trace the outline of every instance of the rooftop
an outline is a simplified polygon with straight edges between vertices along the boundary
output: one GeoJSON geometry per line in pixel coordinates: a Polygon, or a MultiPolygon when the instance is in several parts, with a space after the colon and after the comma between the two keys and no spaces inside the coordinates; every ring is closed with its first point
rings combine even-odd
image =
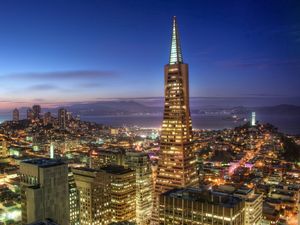
{"type": "Polygon", "coordinates": [[[133,151],[129,151],[125,153],[127,154],[125,155],[130,156],[137,156],[135,157],[140,156],[147,156],[149,155],[145,152],[133,151]]]}
{"type": "Polygon", "coordinates": [[[99,169],[95,169],[87,167],[79,167],[77,168],[72,168],[72,171],[82,171],[95,172],[99,172],[99,169]]]}
{"type": "Polygon", "coordinates": [[[125,150],[123,149],[105,149],[99,148],[92,151],[93,156],[94,155],[109,154],[125,154],[125,150]]]}
{"type": "Polygon", "coordinates": [[[235,197],[232,195],[218,195],[218,194],[206,189],[186,188],[184,189],[174,189],[167,192],[162,195],[168,196],[174,198],[181,199],[190,200],[198,202],[204,202],[213,204],[218,205],[229,208],[233,208],[234,207],[241,202],[242,202],[242,199],[235,197]]]}
{"type": "Polygon", "coordinates": [[[74,176],[80,176],[94,178],[96,177],[98,172],[100,172],[100,170],[96,169],[94,169],[86,167],[82,167],[78,168],[73,168],[71,169],[73,173],[74,176]]]}
{"type": "Polygon", "coordinates": [[[43,221],[37,221],[33,223],[29,224],[32,225],[59,225],[50,219],[47,219],[43,221]]]}
{"type": "Polygon", "coordinates": [[[251,193],[252,191],[253,193],[253,189],[245,187],[241,187],[235,191],[235,194],[247,195],[251,193]]]}
{"type": "Polygon", "coordinates": [[[109,166],[102,167],[101,170],[103,170],[108,173],[119,175],[128,173],[134,171],[128,168],[122,167],[124,166],[114,165],[107,165],[109,166]]]}
{"type": "Polygon", "coordinates": [[[31,159],[23,160],[22,163],[26,164],[30,164],[35,165],[42,168],[52,167],[53,166],[64,165],[65,163],[63,161],[55,159],[43,158],[38,158],[36,159],[31,159]]]}

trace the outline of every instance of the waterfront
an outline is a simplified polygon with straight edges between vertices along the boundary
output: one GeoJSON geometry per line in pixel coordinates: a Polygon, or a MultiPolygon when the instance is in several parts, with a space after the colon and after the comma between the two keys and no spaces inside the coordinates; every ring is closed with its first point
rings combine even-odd
{"type": "MultiPolygon", "coordinates": [[[[137,126],[144,127],[159,128],[161,124],[162,120],[162,115],[133,115],[111,116],[81,116],[82,120],[88,121],[115,127],[130,126],[137,126]]],[[[218,130],[228,128],[232,128],[240,125],[246,122],[242,121],[244,120],[236,121],[224,116],[203,115],[195,114],[191,116],[192,118],[193,127],[197,129],[207,129],[218,130]]],[[[300,115],[257,115],[257,120],[262,123],[270,123],[279,128],[280,131],[289,134],[300,134],[300,115]]],[[[0,122],[7,120],[11,120],[11,114],[0,114],[0,122]]]]}
{"type": "MultiPolygon", "coordinates": [[[[161,124],[162,120],[162,115],[133,115],[111,116],[81,116],[82,120],[88,121],[115,127],[130,126],[137,126],[151,128],[159,128],[161,124]]],[[[197,129],[207,129],[218,130],[228,128],[232,128],[240,125],[246,122],[242,121],[244,120],[236,121],[224,116],[220,116],[192,114],[192,119],[193,127],[197,129]]],[[[279,131],[283,132],[287,134],[300,134],[300,115],[266,115],[257,115],[257,120],[262,123],[270,123],[279,128],[279,131]]],[[[0,114],[0,122],[12,119],[10,114],[0,114]]]]}
{"type": "MultiPolygon", "coordinates": [[[[132,126],[136,125],[143,127],[152,127],[159,128],[162,120],[162,116],[154,115],[147,115],[139,116],[133,115],[135,116],[82,116],[81,119],[85,120],[118,127],[123,125],[132,126]]],[[[192,119],[193,127],[199,129],[209,129],[216,130],[236,127],[246,122],[243,121],[234,122],[235,120],[224,117],[218,116],[196,115],[192,115],[192,119]]],[[[270,123],[279,128],[279,130],[285,133],[290,134],[300,134],[300,116],[292,115],[294,116],[280,115],[258,115],[257,118],[259,122],[266,123],[270,123]]]]}

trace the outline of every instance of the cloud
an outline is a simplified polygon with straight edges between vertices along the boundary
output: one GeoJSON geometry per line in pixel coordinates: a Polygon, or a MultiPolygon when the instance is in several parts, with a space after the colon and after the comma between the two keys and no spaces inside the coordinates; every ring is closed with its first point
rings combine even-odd
{"type": "Polygon", "coordinates": [[[26,101],[22,101],[8,100],[0,100],[0,103],[19,103],[17,104],[28,103],[26,101]]]}
{"type": "Polygon", "coordinates": [[[75,80],[86,79],[94,79],[112,77],[116,77],[117,73],[113,71],[91,70],[75,70],[73,71],[63,71],[41,72],[33,72],[15,73],[7,74],[0,76],[1,79],[10,79],[31,80],[40,80],[38,79],[47,80],[72,80],[77,79],[75,80]]]}
{"type": "Polygon", "coordinates": [[[80,84],[79,87],[86,88],[95,88],[100,87],[103,85],[99,83],[82,83],[84,84],[80,84]]]}
{"type": "Polygon", "coordinates": [[[44,102],[47,100],[43,98],[35,98],[31,100],[33,101],[31,102],[44,102]]]}
{"type": "Polygon", "coordinates": [[[61,89],[57,86],[49,84],[39,84],[31,86],[27,89],[31,90],[42,91],[55,90],[57,90],[61,89]]]}

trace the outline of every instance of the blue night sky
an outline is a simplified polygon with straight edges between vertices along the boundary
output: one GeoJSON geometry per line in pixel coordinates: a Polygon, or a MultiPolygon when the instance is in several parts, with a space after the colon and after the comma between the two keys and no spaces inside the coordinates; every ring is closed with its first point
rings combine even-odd
{"type": "Polygon", "coordinates": [[[275,97],[300,97],[300,1],[278,0],[256,1],[252,0],[200,1],[139,1],[113,0],[101,1],[51,0],[47,1],[13,0],[0,0],[0,108],[31,103],[50,103],[92,101],[104,98],[113,98],[150,97],[163,96],[163,67],[168,61],[171,37],[172,16],[177,15],[184,61],[190,65],[190,88],[191,96],[213,97],[246,97],[250,96],[275,97]]]}

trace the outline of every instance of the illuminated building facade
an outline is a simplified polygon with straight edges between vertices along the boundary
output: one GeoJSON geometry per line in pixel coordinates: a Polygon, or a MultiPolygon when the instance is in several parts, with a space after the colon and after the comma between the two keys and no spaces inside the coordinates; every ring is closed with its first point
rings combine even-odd
{"type": "Polygon", "coordinates": [[[152,205],[153,197],[152,195],[153,191],[153,187],[151,167],[150,160],[148,154],[141,152],[127,152],[126,157],[125,164],[131,169],[135,171],[136,177],[136,223],[139,225],[149,224],[148,223],[150,220],[152,209],[152,205]]]}
{"type": "Polygon", "coordinates": [[[39,105],[35,105],[32,107],[33,113],[34,120],[35,119],[39,119],[40,118],[41,110],[41,106],[39,105]]]}
{"type": "Polygon", "coordinates": [[[18,122],[19,120],[19,111],[17,108],[13,110],[13,122],[18,122]]]}
{"type": "Polygon", "coordinates": [[[93,150],[90,155],[91,165],[92,168],[95,169],[99,169],[102,167],[110,165],[121,165],[123,166],[125,162],[125,151],[122,149],[96,149],[98,150],[93,150]]]}
{"type": "Polygon", "coordinates": [[[86,168],[82,168],[78,169],[72,169],[76,185],[79,192],[80,206],[80,225],[96,225],[101,224],[106,225],[111,223],[112,216],[111,203],[111,184],[110,177],[107,173],[103,171],[86,168]]]}
{"type": "Polygon", "coordinates": [[[239,197],[245,201],[245,205],[244,224],[247,225],[260,225],[262,222],[263,202],[263,194],[256,194],[253,189],[245,188],[241,188],[237,190],[236,190],[234,194],[234,196],[239,197]]]}
{"type": "Polygon", "coordinates": [[[51,159],[54,159],[55,157],[54,145],[51,141],[50,146],[49,151],[50,149],[49,155],[51,159]]]}
{"type": "Polygon", "coordinates": [[[135,171],[128,168],[125,168],[122,166],[111,165],[100,169],[106,172],[106,173],[110,178],[111,205],[112,215],[112,222],[131,221],[135,221],[136,215],[136,176],[135,171]]]}
{"type": "Polygon", "coordinates": [[[27,111],[27,119],[29,120],[33,120],[34,118],[34,113],[32,109],[30,108],[28,108],[27,111]]]}
{"type": "Polygon", "coordinates": [[[159,211],[160,223],[158,224],[164,225],[175,224],[173,225],[192,224],[200,224],[211,225],[215,224],[230,225],[239,225],[244,224],[244,202],[240,198],[229,195],[218,195],[206,190],[188,188],[186,189],[175,189],[165,193],[160,196],[160,204],[159,211]]]}
{"type": "Polygon", "coordinates": [[[110,134],[113,135],[118,135],[119,134],[119,130],[116,128],[111,128],[110,130],[110,134]]]}
{"type": "Polygon", "coordinates": [[[20,163],[20,173],[21,195],[22,224],[28,224],[37,221],[42,221],[48,218],[51,218],[55,222],[61,225],[69,225],[69,202],[68,171],[67,164],[60,161],[49,159],[33,159],[31,160],[27,160],[20,163]]]}
{"type": "Polygon", "coordinates": [[[52,123],[52,119],[51,112],[48,112],[44,114],[44,116],[43,121],[45,126],[51,124],[52,123]]]}
{"type": "Polygon", "coordinates": [[[5,136],[1,134],[0,135],[0,158],[5,158],[9,156],[9,152],[7,146],[7,140],[6,136],[5,136]]]}
{"type": "Polygon", "coordinates": [[[257,113],[253,112],[251,114],[251,126],[255,126],[256,124],[256,114],[257,113]]]}
{"type": "Polygon", "coordinates": [[[65,129],[66,128],[67,114],[67,110],[63,108],[60,108],[58,111],[58,118],[59,126],[61,129],[65,129]]]}
{"type": "Polygon", "coordinates": [[[153,214],[153,223],[158,223],[158,207],[159,195],[171,189],[191,186],[197,183],[195,161],[195,157],[192,151],[192,126],[189,105],[189,92],[188,65],[183,62],[177,25],[176,18],[175,16],[173,20],[172,41],[170,59],[169,63],[165,67],[165,94],[164,113],[161,133],[160,146],[160,150],[155,188],[155,194],[153,214]]]}
{"type": "Polygon", "coordinates": [[[70,218],[70,225],[79,225],[80,223],[80,207],[79,196],[79,192],[76,185],[73,173],[71,172],[70,171],[68,175],[69,193],[69,200],[70,218]]]}

